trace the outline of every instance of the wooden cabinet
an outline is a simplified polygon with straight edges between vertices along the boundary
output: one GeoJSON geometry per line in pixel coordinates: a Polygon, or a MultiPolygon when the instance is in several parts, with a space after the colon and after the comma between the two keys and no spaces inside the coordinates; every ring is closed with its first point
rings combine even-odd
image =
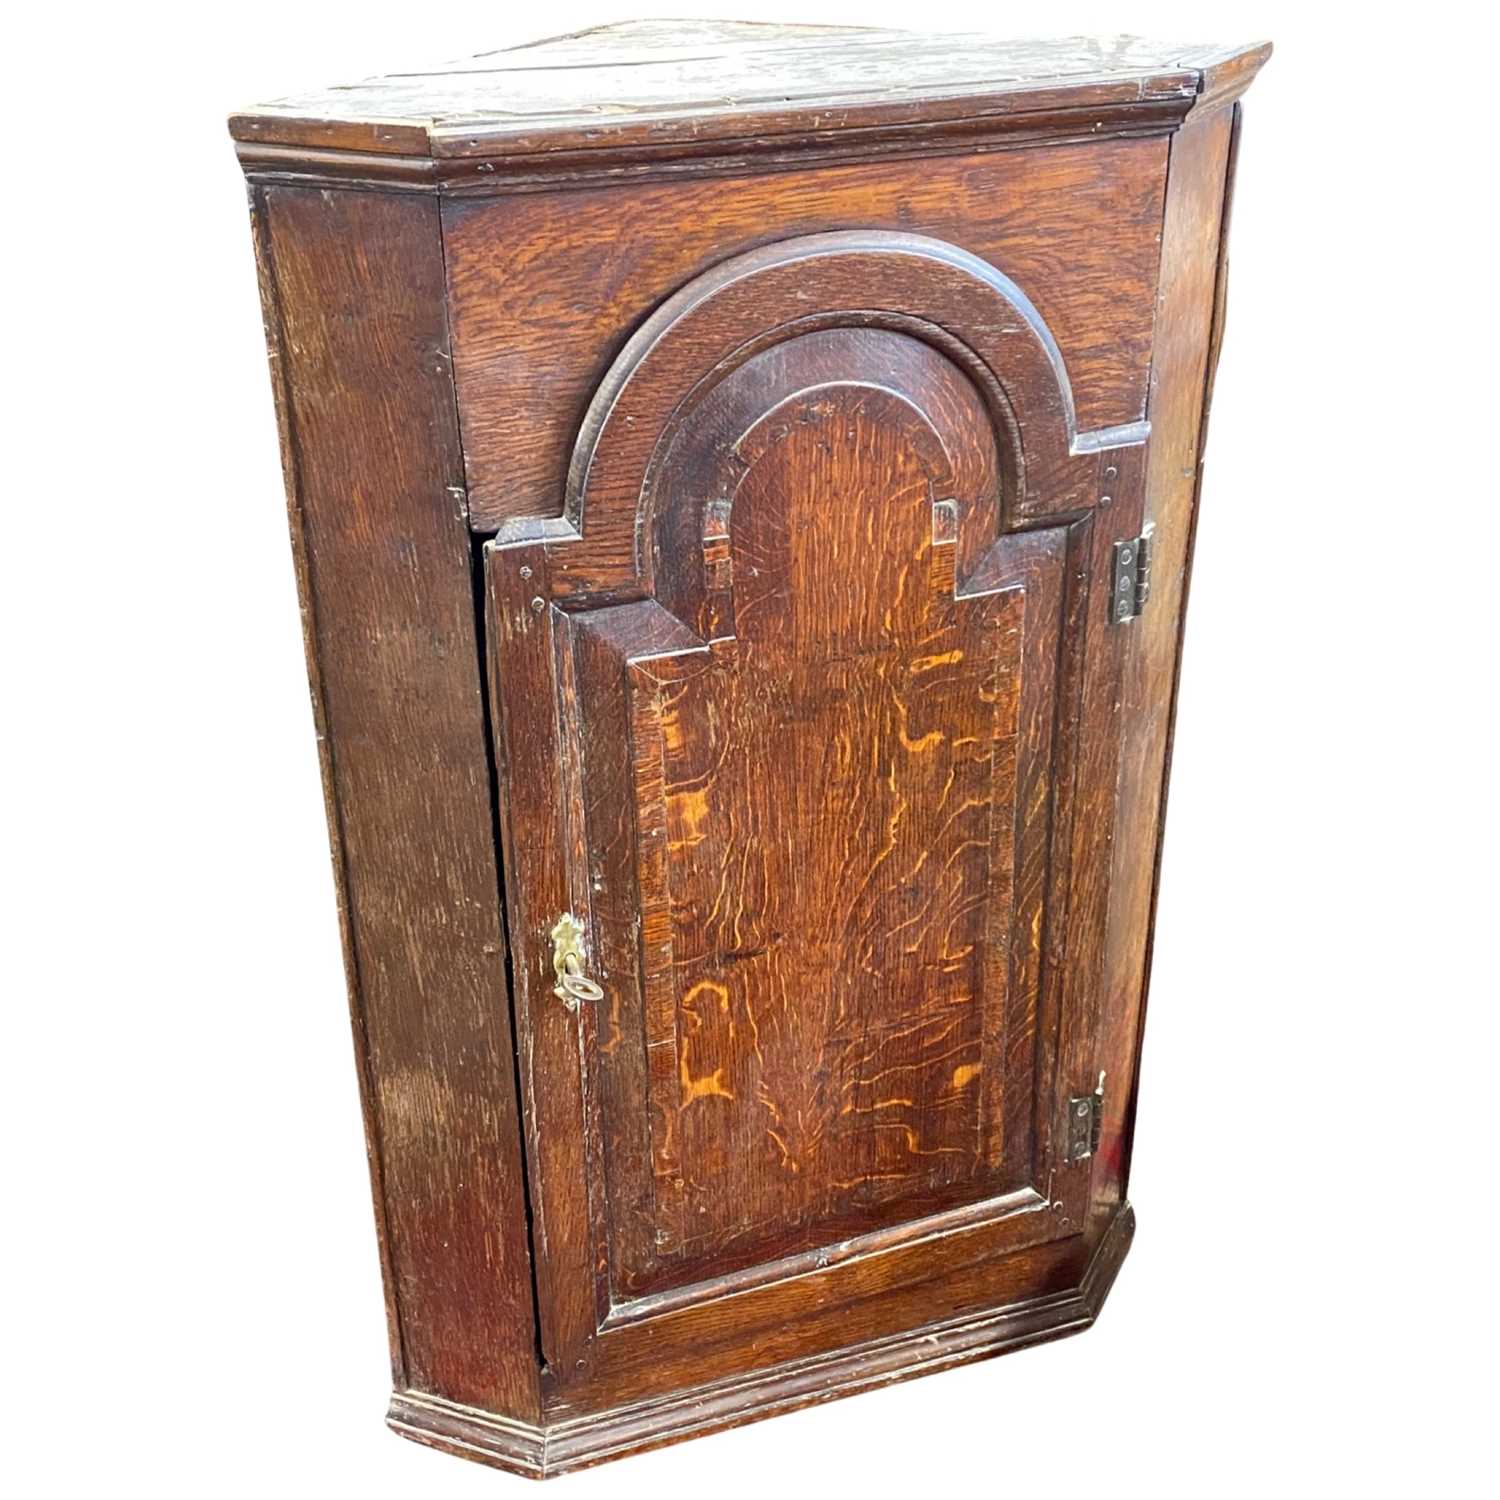
{"type": "Polygon", "coordinates": [[[1128,40],[1042,44],[718,23],[628,24],[245,112],[231,122],[250,186],[336,862],[394,1359],[393,1427],[420,1442],[538,1475],[1082,1329],[1094,1318],[1131,1238],[1125,1183],[1175,675],[1206,407],[1218,335],[1238,98],[1269,49],[1179,49],[1128,40]]]}

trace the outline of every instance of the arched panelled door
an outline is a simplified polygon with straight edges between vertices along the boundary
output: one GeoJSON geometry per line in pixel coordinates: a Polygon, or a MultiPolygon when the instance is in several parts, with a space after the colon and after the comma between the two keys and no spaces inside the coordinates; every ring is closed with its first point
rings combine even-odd
{"type": "Polygon", "coordinates": [[[1113,722],[1121,633],[1107,618],[1112,546],[1139,529],[1144,428],[1078,434],[1065,369],[1044,321],[1016,284],[955,246],[914,236],[852,232],[777,243],[721,265],[677,293],[631,340],[600,388],[576,446],[564,518],[513,526],[486,551],[496,732],[528,1153],[544,1356],[558,1385],[726,1336],[765,1341],[822,1302],[859,1302],[874,1335],[919,1276],[963,1282],[964,1269],[1082,1229],[1091,1163],[1068,1148],[1068,1102],[1095,1089],[1094,1027],[1117,765],[1113,722]]]}

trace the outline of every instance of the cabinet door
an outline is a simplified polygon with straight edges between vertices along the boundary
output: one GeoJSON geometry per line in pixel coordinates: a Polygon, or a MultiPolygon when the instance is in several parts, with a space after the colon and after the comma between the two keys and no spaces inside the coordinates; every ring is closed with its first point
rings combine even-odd
{"type": "Polygon", "coordinates": [[[511,525],[486,551],[493,699],[544,1358],[561,1386],[710,1337],[730,1300],[737,1329],[770,1332],[805,1298],[895,1297],[962,1264],[1081,1232],[1088,1194],[1087,1140],[1069,1139],[1069,1102],[1095,1091],[1093,1032],[1116,773],[1115,697],[1120,627],[1108,622],[1113,544],[1138,528],[1141,428],[1075,433],[1066,375],[1047,327],[1019,289],[993,268],[940,241],[871,232],[792,240],[731,261],[675,295],[631,341],[601,387],[577,445],[564,518],[511,525]],[[557,993],[555,930],[565,913],[578,924],[577,966],[586,1000],[557,993]]]}

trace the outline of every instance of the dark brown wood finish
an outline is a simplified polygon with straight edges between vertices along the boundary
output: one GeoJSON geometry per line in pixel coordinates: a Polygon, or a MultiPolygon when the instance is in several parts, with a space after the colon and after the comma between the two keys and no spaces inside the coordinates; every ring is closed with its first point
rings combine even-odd
{"type": "Polygon", "coordinates": [[[1151,457],[1147,478],[1147,511],[1154,523],[1153,610],[1136,622],[1125,667],[1122,708],[1128,724],[1118,812],[1127,834],[1118,846],[1113,877],[1109,957],[1104,989],[1110,1020],[1103,1041],[1104,1065],[1132,1086],[1109,1094],[1101,1139],[1099,1197],[1104,1205],[1124,1201],[1161,848],[1168,767],[1210,397],[1224,314],[1229,208],[1240,107],[1237,103],[1190,122],[1173,141],[1163,259],[1161,308],[1158,323],[1151,457]]]}
{"type": "Polygon", "coordinates": [[[858,1300],[836,1314],[842,1335],[828,1355],[805,1353],[826,1340],[827,1313],[815,1323],[794,1310],[793,1319],[773,1337],[738,1347],[740,1375],[704,1383],[691,1362],[679,1365],[681,1395],[572,1416],[563,1407],[544,1429],[411,1392],[396,1393],[387,1419],[394,1430],[428,1446],[531,1477],[548,1477],[733,1426],[996,1356],[1085,1330],[1095,1320],[1132,1240],[1135,1216],[1127,1207],[1112,1217],[1102,1236],[1073,1237],[1010,1256],[980,1280],[973,1266],[941,1305],[929,1297],[905,1307],[909,1320],[904,1330],[872,1336],[858,1300]],[[955,1315],[942,1316],[938,1308],[963,1308],[955,1315]]]}
{"type": "Polygon", "coordinates": [[[398,1381],[465,1403],[536,1415],[538,1391],[530,1272],[480,678],[452,390],[448,367],[436,206],[425,201],[271,188],[256,201],[292,519],[342,900],[355,1033],[366,1091],[369,1146],[377,1175],[398,1381]]]}
{"type": "Polygon", "coordinates": [[[1076,1331],[1095,1317],[1131,1238],[1125,1181],[1183,600],[1223,282],[1223,219],[1238,99],[1269,50],[994,41],[716,23],[637,23],[245,113],[232,121],[252,193],[387,1286],[398,1432],[446,1450],[538,1476],[1076,1331]],[[1154,596],[1138,620],[1112,620],[1113,552],[1155,523],[1154,596]],[[580,925],[577,1001],[558,995],[552,929],[565,912],[580,925]],[[1098,1149],[1072,1149],[1069,1120],[1105,1075],[1098,1149]]]}
{"type": "Polygon", "coordinates": [[[628,336],[670,290],[742,252],[799,235],[859,227],[924,234],[956,244],[1005,271],[1035,306],[1066,364],[1079,430],[1138,423],[1145,412],[1165,179],[1166,141],[1157,137],[968,157],[786,172],[777,176],[668,183],[448,204],[444,211],[457,378],[461,396],[471,519],[477,530],[492,531],[514,516],[561,513],[569,450],[592,393],[628,336]],[[1056,274],[1065,254],[1069,274],[1056,274]]]}
{"type": "Polygon", "coordinates": [[[1077,1230],[1089,1173],[1058,1153],[1068,1097],[1089,1093],[1095,1068],[1088,1005],[1103,939],[1119,650],[1107,623],[1108,588],[1085,591],[1116,542],[1139,524],[1139,448],[1078,448],[1064,371],[1034,307],[988,264],[924,237],[856,233],[791,240],[725,263],[676,294],[629,343],[583,424],[563,519],[513,523],[490,552],[494,686],[523,1077],[532,1139],[544,1353],[559,1384],[605,1389],[605,1370],[628,1367],[659,1389],[662,1356],[678,1337],[707,1365],[703,1327],[730,1297],[742,1322],[762,1305],[767,1331],[784,1321],[788,1285],[812,1275],[834,1299],[850,1261],[888,1257],[939,1233],[981,1239],[990,1253],[1077,1230]],[[605,1003],[578,1017],[554,996],[549,932],[564,910],[584,920],[605,1003]],[[538,734],[534,685],[555,699],[553,739],[538,734]],[[544,845],[528,831],[551,820],[561,833],[544,845]],[[1060,509],[1059,525],[1008,534],[1060,509]],[[1039,984],[1048,938],[1054,983],[1039,984]]]}

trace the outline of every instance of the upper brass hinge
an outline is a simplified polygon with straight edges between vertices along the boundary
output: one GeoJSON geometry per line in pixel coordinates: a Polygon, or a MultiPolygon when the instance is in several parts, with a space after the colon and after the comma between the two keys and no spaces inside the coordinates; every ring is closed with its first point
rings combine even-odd
{"type": "Polygon", "coordinates": [[[1113,583],[1110,608],[1112,623],[1122,623],[1133,619],[1141,614],[1149,598],[1154,525],[1148,522],[1139,536],[1114,543],[1113,583]]]}
{"type": "Polygon", "coordinates": [[[1073,1162],[1090,1158],[1098,1148],[1102,1126],[1105,1074],[1101,1071],[1096,1089],[1091,1095],[1074,1097],[1069,1100],[1066,1161],[1073,1162]]]}

